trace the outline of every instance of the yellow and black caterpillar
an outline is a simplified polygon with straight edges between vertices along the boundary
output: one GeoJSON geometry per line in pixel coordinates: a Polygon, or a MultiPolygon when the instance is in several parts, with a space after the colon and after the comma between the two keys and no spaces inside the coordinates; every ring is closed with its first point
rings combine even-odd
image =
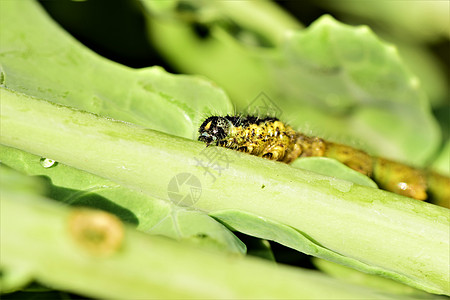
{"type": "Polygon", "coordinates": [[[406,165],[383,158],[371,156],[365,152],[345,145],[329,142],[317,137],[310,137],[296,131],[276,118],[270,117],[261,118],[253,116],[228,116],[213,116],[206,119],[199,128],[199,140],[204,142],[208,145],[217,145],[273,160],[289,163],[300,157],[323,156],[336,159],[351,168],[374,179],[380,188],[420,200],[426,200],[429,194],[440,203],[448,207],[450,202],[450,179],[437,173],[416,169],[406,165]]]}

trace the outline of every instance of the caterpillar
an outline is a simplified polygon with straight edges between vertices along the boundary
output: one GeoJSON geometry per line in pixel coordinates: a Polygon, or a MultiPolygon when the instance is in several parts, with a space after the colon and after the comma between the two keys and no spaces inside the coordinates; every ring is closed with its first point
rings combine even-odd
{"type": "Polygon", "coordinates": [[[380,188],[419,200],[426,200],[431,193],[432,199],[439,199],[435,202],[443,203],[446,207],[450,201],[450,178],[434,172],[418,169],[387,159],[370,155],[363,151],[346,145],[330,142],[318,137],[311,137],[296,131],[290,126],[273,117],[237,116],[217,116],[208,117],[200,126],[198,140],[204,142],[208,145],[214,145],[228,148],[272,160],[283,162],[288,164],[301,157],[321,156],[335,159],[355,170],[373,179],[380,188]]]}

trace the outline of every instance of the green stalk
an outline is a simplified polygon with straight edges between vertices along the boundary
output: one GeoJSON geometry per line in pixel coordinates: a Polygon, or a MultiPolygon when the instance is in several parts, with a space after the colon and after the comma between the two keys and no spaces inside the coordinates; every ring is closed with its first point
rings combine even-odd
{"type": "MultiPolygon", "coordinates": [[[[111,221],[111,217],[101,212],[64,206],[38,195],[9,188],[7,184],[2,190],[1,231],[2,274],[0,292],[10,292],[6,288],[19,288],[33,279],[55,288],[97,298],[112,299],[179,299],[183,298],[230,299],[258,298],[357,299],[365,298],[376,299],[394,299],[394,297],[338,281],[314,271],[303,271],[290,267],[281,266],[277,267],[260,259],[245,258],[234,255],[220,255],[214,252],[204,251],[160,237],[146,235],[122,224],[112,222],[110,233],[119,230],[124,232],[113,249],[101,248],[103,252],[96,252],[102,243],[98,240],[94,247],[86,247],[89,236],[79,236],[74,233],[74,215],[111,221]]],[[[2,182],[11,183],[5,169],[0,168],[2,182]]]]}
{"type": "Polygon", "coordinates": [[[217,150],[231,161],[213,181],[198,164],[197,159],[202,157],[203,144],[90,114],[40,100],[2,88],[1,117],[1,143],[39,155],[51,158],[68,165],[104,177],[161,199],[169,199],[167,189],[170,180],[179,173],[190,173],[201,180],[201,197],[192,207],[212,213],[229,209],[244,212],[281,223],[304,233],[312,241],[341,255],[354,259],[384,275],[433,293],[449,294],[449,210],[444,208],[375,189],[356,185],[349,182],[296,169],[284,164],[244,155],[237,156],[235,152],[225,149],[217,150]]]}

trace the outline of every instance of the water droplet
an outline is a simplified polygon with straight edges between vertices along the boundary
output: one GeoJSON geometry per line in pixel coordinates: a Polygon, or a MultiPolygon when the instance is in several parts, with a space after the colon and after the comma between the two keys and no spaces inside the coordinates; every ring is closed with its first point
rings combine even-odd
{"type": "Polygon", "coordinates": [[[408,186],[408,184],[404,182],[400,182],[396,185],[402,190],[407,190],[408,186]]]}
{"type": "Polygon", "coordinates": [[[41,166],[45,168],[50,168],[57,165],[58,163],[58,162],[52,159],[46,158],[41,158],[40,161],[41,166]]]}

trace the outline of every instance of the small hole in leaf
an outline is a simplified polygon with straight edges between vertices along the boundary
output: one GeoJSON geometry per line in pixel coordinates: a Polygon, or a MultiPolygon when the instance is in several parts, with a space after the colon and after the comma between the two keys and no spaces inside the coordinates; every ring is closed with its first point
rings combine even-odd
{"type": "Polygon", "coordinates": [[[50,168],[55,166],[59,163],[58,162],[52,159],[46,158],[41,158],[40,161],[41,166],[45,168],[50,168]]]}

